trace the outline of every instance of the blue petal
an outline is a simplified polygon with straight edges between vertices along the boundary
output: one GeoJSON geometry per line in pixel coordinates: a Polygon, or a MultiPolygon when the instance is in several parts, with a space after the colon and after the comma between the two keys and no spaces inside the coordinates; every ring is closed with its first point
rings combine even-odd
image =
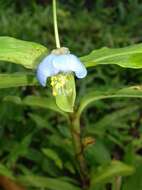
{"type": "Polygon", "coordinates": [[[70,54],[69,57],[71,63],[71,67],[72,71],[74,71],[77,78],[82,78],[86,77],[87,73],[87,69],[86,68],[76,56],[72,54],[70,54]]]}
{"type": "Polygon", "coordinates": [[[75,55],[71,54],[68,54],[64,55],[56,55],[58,56],[54,57],[53,62],[54,69],[55,68],[60,71],[65,72],[73,72],[71,71],[75,72],[76,76],[79,78],[83,78],[87,75],[87,71],[85,67],[75,55]]]}
{"type": "Polygon", "coordinates": [[[66,55],[67,54],[63,55],[56,55],[56,56],[53,61],[54,68],[55,68],[61,71],[62,72],[70,72],[71,70],[69,66],[68,54],[66,55]]]}
{"type": "Polygon", "coordinates": [[[41,85],[45,87],[46,85],[46,81],[48,77],[55,75],[59,72],[57,69],[55,69],[52,63],[52,61],[56,56],[52,54],[49,55],[45,58],[44,59],[38,66],[37,71],[37,78],[41,85]]]}
{"type": "Polygon", "coordinates": [[[44,58],[44,60],[38,65],[37,72],[37,78],[42,86],[46,86],[46,82],[47,78],[57,74],[60,72],[75,72],[75,75],[79,78],[83,78],[87,75],[87,71],[85,67],[76,56],[72,54],[58,55],[51,54],[44,58]]]}

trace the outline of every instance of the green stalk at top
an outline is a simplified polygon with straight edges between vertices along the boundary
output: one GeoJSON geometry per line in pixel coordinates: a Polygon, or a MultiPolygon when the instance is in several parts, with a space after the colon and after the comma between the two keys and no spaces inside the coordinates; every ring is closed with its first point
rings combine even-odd
{"type": "Polygon", "coordinates": [[[55,36],[56,46],[58,48],[60,48],[60,42],[58,29],[57,16],[56,4],[56,0],[52,0],[53,4],[53,14],[54,28],[54,32],[55,36]]]}

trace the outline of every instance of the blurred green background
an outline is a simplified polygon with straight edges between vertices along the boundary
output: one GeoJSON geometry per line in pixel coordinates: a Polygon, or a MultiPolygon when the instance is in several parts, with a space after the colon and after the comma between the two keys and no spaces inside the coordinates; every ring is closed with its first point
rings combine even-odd
{"type": "MultiPolygon", "coordinates": [[[[75,161],[73,157],[70,133],[66,124],[65,119],[56,113],[43,109],[34,107],[20,106],[10,102],[3,101],[4,97],[8,95],[14,95],[22,97],[33,94],[36,95],[41,94],[45,95],[49,94],[51,90],[49,87],[45,90],[40,87],[24,87],[20,88],[13,88],[0,90],[0,155],[1,163],[5,165],[15,175],[37,174],[52,177],[59,177],[66,176],[67,180],[79,178],[75,169],[75,161]],[[55,155],[50,155],[49,150],[46,155],[44,149],[53,150],[55,155]]],[[[68,47],[73,53],[79,56],[85,55],[95,49],[106,46],[116,48],[142,42],[142,1],[138,0],[67,0],[58,0],[58,18],[60,38],[62,46],[68,47]]],[[[90,106],[83,114],[82,121],[82,126],[83,136],[91,135],[96,141],[96,146],[91,146],[88,150],[86,158],[91,170],[95,167],[106,164],[113,158],[124,161],[128,163],[136,165],[138,169],[134,175],[125,179],[123,183],[123,190],[142,190],[142,169],[140,171],[142,147],[142,107],[141,100],[137,99],[118,99],[116,100],[107,100],[99,101],[90,106]]],[[[52,16],[52,2],[48,0],[0,0],[0,36],[10,36],[29,41],[34,41],[47,46],[51,51],[55,46],[54,34],[52,16]]],[[[124,69],[113,65],[111,66],[99,66],[90,70],[87,78],[77,82],[77,93],[78,99],[90,88],[99,89],[111,87],[120,87],[124,85],[141,84],[142,80],[142,70],[124,69]]],[[[21,71],[25,69],[20,66],[16,66],[12,64],[1,62],[0,68],[1,73],[21,71]]],[[[109,190],[110,186],[103,186],[103,190],[109,190]]],[[[47,189],[41,186],[39,189],[47,189]]]]}

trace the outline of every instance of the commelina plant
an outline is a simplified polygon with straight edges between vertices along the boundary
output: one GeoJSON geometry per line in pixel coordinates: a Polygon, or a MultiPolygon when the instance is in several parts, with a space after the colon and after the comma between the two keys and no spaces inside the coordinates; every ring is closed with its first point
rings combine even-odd
{"type": "MultiPolygon", "coordinates": [[[[83,147],[83,143],[94,142],[94,140],[90,137],[86,137],[84,142],[81,135],[80,118],[83,111],[88,105],[94,101],[101,99],[114,98],[121,97],[142,98],[142,89],[141,85],[125,87],[118,89],[109,89],[104,91],[100,91],[96,89],[86,92],[84,96],[76,105],[76,86],[74,76],[80,79],[87,77],[87,70],[98,65],[105,65],[115,64],[125,68],[139,69],[142,68],[142,44],[136,44],[128,47],[112,49],[107,47],[95,50],[94,50],[89,54],[79,58],[70,53],[69,49],[65,47],[60,47],[60,43],[57,24],[56,4],[56,0],[53,0],[53,14],[56,48],[50,52],[48,51],[47,47],[33,42],[29,42],[5,36],[0,36],[0,61],[4,61],[22,65],[23,67],[27,68],[27,72],[20,73],[0,74],[0,88],[4,88],[24,86],[31,86],[40,85],[47,89],[46,82],[50,81],[52,92],[52,97],[48,97],[46,107],[59,113],[66,117],[71,132],[74,149],[74,153],[77,162],[76,167],[80,177],[79,183],[71,186],[73,188],[66,188],[66,190],[71,189],[79,190],[80,188],[85,189],[95,189],[95,185],[109,176],[101,175],[96,178],[94,174],[91,175],[84,156],[83,147]]],[[[112,168],[118,168],[114,174],[112,171],[112,175],[120,175],[118,176],[128,175],[133,172],[133,168],[121,162],[116,161],[112,161],[112,168]]],[[[36,104],[44,98],[46,101],[46,97],[38,96],[34,96],[35,104],[36,104]]],[[[28,99],[30,103],[32,96],[28,99]]]]}

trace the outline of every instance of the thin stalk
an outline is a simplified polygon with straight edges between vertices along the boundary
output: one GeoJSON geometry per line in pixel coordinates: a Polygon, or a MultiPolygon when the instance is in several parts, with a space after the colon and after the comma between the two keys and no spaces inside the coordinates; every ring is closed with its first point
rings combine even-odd
{"type": "Polygon", "coordinates": [[[81,135],[80,124],[79,118],[77,118],[75,114],[71,114],[73,115],[70,115],[70,128],[72,136],[72,139],[74,147],[75,155],[77,160],[78,166],[80,172],[81,182],[82,180],[82,185],[83,189],[86,189],[88,187],[89,183],[88,173],[87,168],[86,162],[83,154],[83,147],[81,139],[81,135]]]}
{"type": "Polygon", "coordinates": [[[58,29],[57,16],[56,4],[56,0],[52,0],[53,4],[53,15],[54,29],[55,39],[56,43],[56,47],[59,48],[60,48],[60,42],[58,29]]]}

